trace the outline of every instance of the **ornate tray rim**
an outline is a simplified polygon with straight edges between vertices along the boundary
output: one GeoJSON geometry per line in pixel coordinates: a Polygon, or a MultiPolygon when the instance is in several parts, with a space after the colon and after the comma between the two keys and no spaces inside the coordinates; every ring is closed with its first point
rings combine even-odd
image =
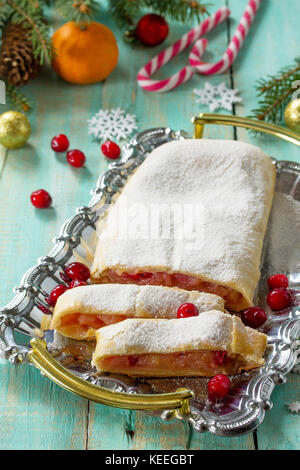
{"type": "MultiPolygon", "coordinates": [[[[26,308],[33,307],[37,288],[36,282],[44,278],[53,270],[54,266],[64,266],[64,260],[68,260],[73,250],[80,242],[80,236],[74,234],[74,230],[89,225],[94,225],[96,221],[105,211],[104,205],[110,202],[114,196],[125,183],[123,171],[133,170],[144,160],[145,154],[151,151],[147,147],[153,138],[171,140],[189,137],[184,131],[174,131],[168,128],[153,128],[136,134],[125,148],[121,160],[111,164],[106,172],[98,180],[95,189],[91,192],[92,198],[87,206],[78,208],[75,215],[66,221],[63,225],[58,236],[54,240],[54,246],[46,257],[39,258],[38,263],[27,271],[22,278],[19,286],[15,289],[16,295],[7,305],[0,310],[0,349],[4,351],[6,358],[14,365],[34,362],[30,356],[33,350],[27,345],[18,344],[15,338],[15,332],[20,331],[27,334],[20,326],[25,308],[17,309],[27,300],[26,308]],[[61,253],[59,264],[53,259],[61,253]]],[[[158,412],[162,419],[168,420],[175,417],[190,422],[195,429],[200,432],[210,431],[214,434],[222,436],[235,436],[245,434],[257,428],[264,419],[265,411],[272,409],[271,394],[275,385],[286,382],[286,376],[293,368],[297,360],[298,349],[300,345],[300,308],[293,309],[288,319],[281,325],[277,340],[274,345],[275,356],[285,353],[285,361],[279,368],[274,361],[262,368],[263,374],[255,377],[250,381],[248,395],[242,399],[243,408],[230,413],[230,421],[226,420],[226,415],[219,417],[210,412],[206,413],[201,412],[192,406],[183,412],[184,397],[182,396],[182,406],[180,411],[176,409],[158,412]]],[[[300,173],[300,164],[293,162],[277,161],[275,164],[278,169],[290,169],[300,173]]]]}

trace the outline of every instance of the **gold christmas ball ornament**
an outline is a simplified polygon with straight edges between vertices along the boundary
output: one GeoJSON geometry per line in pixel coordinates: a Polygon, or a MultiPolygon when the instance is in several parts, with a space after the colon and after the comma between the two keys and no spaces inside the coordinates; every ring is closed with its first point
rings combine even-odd
{"type": "Polygon", "coordinates": [[[300,133],[300,99],[296,99],[289,103],[290,104],[286,107],[285,114],[285,121],[287,126],[292,130],[296,132],[300,133]]]}
{"type": "Polygon", "coordinates": [[[13,149],[21,147],[27,142],[30,136],[31,132],[31,128],[30,123],[26,116],[19,112],[15,111],[9,111],[0,115],[0,143],[4,146],[8,148],[13,149]]]}

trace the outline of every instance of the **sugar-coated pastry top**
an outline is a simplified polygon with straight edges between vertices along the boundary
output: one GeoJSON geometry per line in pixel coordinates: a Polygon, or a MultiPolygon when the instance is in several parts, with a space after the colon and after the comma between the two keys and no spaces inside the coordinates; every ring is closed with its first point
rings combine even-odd
{"type": "Polygon", "coordinates": [[[68,290],[59,297],[55,307],[53,321],[54,329],[58,323],[57,320],[63,316],[74,313],[93,314],[116,314],[141,317],[166,318],[175,318],[177,310],[183,303],[194,303],[200,312],[214,309],[224,311],[224,303],[223,299],[215,295],[203,293],[196,291],[186,291],[181,289],[156,286],[141,286],[126,284],[101,284],[95,285],[83,286],[68,290]]]}
{"type": "MultiPolygon", "coordinates": [[[[263,242],[273,198],[276,173],[270,158],[257,147],[236,141],[208,140],[182,140],[164,144],[153,151],[130,179],[109,212],[104,224],[99,225],[99,241],[91,274],[96,281],[106,269],[124,270],[139,269],[143,271],[181,273],[197,277],[202,280],[229,287],[241,293],[245,300],[244,308],[252,304],[255,289],[260,276],[260,261],[263,242]],[[149,234],[138,235],[139,226],[143,231],[149,222],[149,213],[154,207],[164,209],[161,204],[168,208],[175,204],[192,207],[193,215],[185,214],[185,224],[194,221],[197,227],[193,239],[152,238],[149,234]],[[122,226],[128,224],[130,236],[119,236],[115,222],[121,213],[122,226]],[[135,218],[132,213],[138,213],[138,225],[135,218]]],[[[166,224],[167,217],[162,217],[162,225],[166,224]]],[[[175,227],[171,219],[171,231],[175,227]]]]}
{"type": "Polygon", "coordinates": [[[214,310],[205,312],[198,316],[181,319],[164,320],[160,319],[129,319],[119,323],[104,327],[96,331],[97,346],[93,358],[122,355],[157,353],[167,354],[173,352],[202,350],[225,351],[236,354],[249,355],[256,359],[261,358],[266,346],[266,336],[258,331],[245,327],[238,317],[214,310]]]}

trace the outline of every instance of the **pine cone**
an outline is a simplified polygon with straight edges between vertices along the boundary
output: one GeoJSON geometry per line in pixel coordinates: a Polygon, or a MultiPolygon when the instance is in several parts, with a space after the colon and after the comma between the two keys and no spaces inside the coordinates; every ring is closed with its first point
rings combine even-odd
{"type": "Polygon", "coordinates": [[[28,36],[28,30],[21,25],[23,24],[15,24],[9,23],[3,31],[2,38],[2,47],[0,53],[0,76],[8,81],[11,85],[20,86],[27,84],[31,79],[36,78],[41,68],[39,61],[34,57],[32,45],[30,38],[28,36]]]}

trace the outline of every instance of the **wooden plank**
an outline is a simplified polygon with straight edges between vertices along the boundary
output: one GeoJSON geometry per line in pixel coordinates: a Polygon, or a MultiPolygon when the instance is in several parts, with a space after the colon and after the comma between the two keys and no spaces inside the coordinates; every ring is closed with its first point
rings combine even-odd
{"type": "Polygon", "coordinates": [[[299,448],[300,437],[299,414],[293,414],[288,409],[287,404],[296,401],[300,401],[300,396],[299,392],[300,386],[300,376],[295,374],[289,374],[287,383],[276,387],[272,395],[272,400],[274,405],[272,410],[266,414],[265,420],[258,430],[259,446],[260,450],[298,450],[299,448]]]}
{"type": "Polygon", "coordinates": [[[1,376],[0,385],[0,406],[1,414],[0,449],[10,450],[14,449],[23,450],[50,450],[67,449],[78,450],[85,449],[87,440],[86,427],[88,412],[88,402],[75,396],[62,389],[46,378],[41,377],[40,372],[32,366],[21,366],[17,367],[7,364],[0,364],[0,372],[1,376]]]}
{"type": "Polygon", "coordinates": [[[7,156],[8,151],[5,147],[1,146],[0,149],[0,176],[1,176],[3,168],[4,168],[7,156]]]}
{"type": "Polygon", "coordinates": [[[144,413],[139,412],[127,411],[121,413],[114,409],[97,405],[91,404],[91,410],[89,422],[88,443],[88,449],[136,450],[140,449],[151,450],[245,450],[250,450],[254,449],[252,433],[245,436],[230,438],[223,438],[211,435],[210,433],[199,434],[188,423],[176,420],[165,422],[157,417],[150,416],[144,413]],[[104,429],[110,429],[107,433],[103,432],[104,429]]]}
{"type": "MultiPolygon", "coordinates": [[[[258,101],[255,86],[257,80],[262,77],[266,78],[268,75],[277,73],[281,68],[293,64],[293,59],[299,55],[298,47],[300,35],[297,19],[297,15],[290,14],[298,8],[297,0],[291,0],[287,10],[287,4],[282,2],[263,2],[251,31],[233,67],[235,87],[240,90],[240,95],[243,99],[243,103],[236,106],[237,115],[245,116],[250,115],[252,109],[256,109],[258,101]]],[[[278,159],[300,162],[299,147],[269,136],[254,136],[244,129],[239,129],[238,138],[243,141],[250,142],[261,147],[269,154],[278,159]]],[[[240,18],[246,3],[238,0],[228,0],[229,6],[235,14],[236,18],[240,18]]],[[[231,34],[234,34],[236,23],[230,22],[231,34]]]]}

